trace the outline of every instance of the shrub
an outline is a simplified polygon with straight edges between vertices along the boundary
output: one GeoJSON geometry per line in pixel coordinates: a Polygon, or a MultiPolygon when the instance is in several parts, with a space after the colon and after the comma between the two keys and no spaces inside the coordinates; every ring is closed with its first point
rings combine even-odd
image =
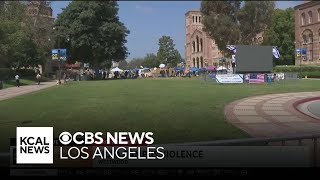
{"type": "MultiPolygon", "coordinates": [[[[276,66],[273,68],[273,72],[300,72],[300,66],[295,66],[289,65],[291,66],[276,66]]],[[[320,66],[312,65],[304,65],[302,66],[301,67],[301,72],[319,72],[320,70],[320,66]]]]}
{"type": "Polygon", "coordinates": [[[0,68],[0,80],[6,80],[14,78],[15,73],[12,69],[8,68],[0,68]]]}

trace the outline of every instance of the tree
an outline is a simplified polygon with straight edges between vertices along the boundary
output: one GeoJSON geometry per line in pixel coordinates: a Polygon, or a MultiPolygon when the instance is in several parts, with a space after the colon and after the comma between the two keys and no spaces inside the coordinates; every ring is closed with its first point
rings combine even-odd
{"type": "Polygon", "coordinates": [[[142,64],[143,66],[144,58],[133,58],[132,60],[128,62],[128,67],[129,69],[133,69],[137,67],[139,68],[142,64]]]}
{"type": "Polygon", "coordinates": [[[179,52],[175,49],[175,45],[173,42],[173,41],[170,36],[162,36],[159,40],[159,48],[157,54],[157,58],[159,63],[169,64],[171,66],[176,66],[181,60],[181,56],[179,52]]]}
{"type": "Polygon", "coordinates": [[[294,43],[295,39],[295,34],[294,13],[294,9],[292,8],[285,9],[287,10],[276,9],[272,18],[272,23],[267,29],[264,34],[264,39],[263,44],[266,45],[277,46],[279,51],[281,55],[279,59],[275,60],[275,64],[280,65],[278,64],[284,65],[282,64],[290,65],[294,64],[295,54],[295,47],[294,43]]]}
{"type": "Polygon", "coordinates": [[[158,67],[160,63],[159,62],[156,55],[152,53],[148,53],[144,58],[143,66],[151,68],[156,67],[158,67]]]}
{"type": "Polygon", "coordinates": [[[129,33],[129,31],[119,19],[118,14],[118,5],[116,1],[72,1],[64,11],[59,15],[55,25],[56,30],[54,37],[56,46],[67,48],[71,54],[71,58],[79,60],[83,62],[88,62],[97,68],[102,63],[110,64],[113,61],[118,62],[126,58],[128,54],[127,49],[125,46],[126,41],[126,37],[129,33]]]}
{"type": "Polygon", "coordinates": [[[38,65],[41,59],[40,53],[41,49],[39,49],[33,38],[30,30],[30,26],[27,25],[30,23],[30,18],[26,14],[26,4],[18,1],[10,1],[2,4],[1,16],[0,27],[0,64],[2,67],[13,68],[30,67],[34,67],[38,65]]]}
{"type": "Polygon", "coordinates": [[[214,39],[217,45],[220,50],[226,50],[226,45],[231,44],[238,44],[249,45],[252,43],[252,39],[259,33],[264,31],[266,27],[270,24],[270,21],[275,5],[273,1],[202,1],[201,4],[201,12],[203,16],[202,22],[204,26],[204,31],[206,31],[212,39],[214,39]],[[243,2],[243,6],[241,7],[241,2],[243,2]]]}
{"type": "Polygon", "coordinates": [[[126,60],[122,60],[121,62],[120,60],[118,67],[121,69],[127,69],[128,67],[128,62],[126,60]]]}

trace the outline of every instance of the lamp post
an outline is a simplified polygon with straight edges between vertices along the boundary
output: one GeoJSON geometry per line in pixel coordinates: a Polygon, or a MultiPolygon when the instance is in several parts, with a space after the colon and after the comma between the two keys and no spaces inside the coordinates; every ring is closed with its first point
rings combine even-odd
{"type": "Polygon", "coordinates": [[[299,44],[300,42],[300,79],[302,79],[302,44],[300,40],[299,44]]]}
{"type": "MultiPolygon", "coordinates": [[[[58,63],[58,84],[61,84],[61,69],[60,54],[60,39],[59,35],[57,39],[58,49],[57,51],[58,55],[57,53],[58,63]]],[[[53,30],[57,30],[57,28],[55,27],[53,27],[53,30]]]]}

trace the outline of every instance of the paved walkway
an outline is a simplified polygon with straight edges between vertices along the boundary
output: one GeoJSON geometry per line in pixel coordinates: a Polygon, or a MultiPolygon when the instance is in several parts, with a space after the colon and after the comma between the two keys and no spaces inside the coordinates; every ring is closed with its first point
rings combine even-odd
{"type": "Polygon", "coordinates": [[[253,137],[264,137],[281,136],[303,134],[320,134],[320,120],[304,114],[297,110],[296,106],[301,103],[316,99],[320,99],[320,91],[316,92],[289,93],[281,94],[275,94],[252,97],[243,99],[233,102],[225,107],[225,114],[227,121],[238,127],[253,137]]]}
{"type": "Polygon", "coordinates": [[[36,91],[50,87],[56,85],[56,82],[43,82],[39,85],[36,84],[36,83],[33,85],[20,86],[19,88],[17,87],[12,87],[0,90],[0,101],[2,100],[12,98],[21,95],[36,91]]]}

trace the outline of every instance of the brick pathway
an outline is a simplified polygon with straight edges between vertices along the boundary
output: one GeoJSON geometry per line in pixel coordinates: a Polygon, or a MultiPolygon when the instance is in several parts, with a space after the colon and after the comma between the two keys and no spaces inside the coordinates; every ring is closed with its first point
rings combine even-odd
{"type": "Polygon", "coordinates": [[[227,121],[228,121],[253,137],[264,137],[281,136],[303,134],[320,134],[320,120],[299,112],[295,107],[301,103],[316,99],[320,99],[320,91],[316,92],[289,93],[281,94],[274,94],[252,97],[243,99],[233,102],[225,107],[225,114],[227,121]]]}
{"type": "Polygon", "coordinates": [[[39,85],[36,84],[36,83],[33,85],[20,86],[19,88],[17,87],[12,87],[0,90],[0,101],[2,100],[12,98],[21,95],[36,91],[50,87],[56,85],[56,82],[43,82],[39,85]]]}

